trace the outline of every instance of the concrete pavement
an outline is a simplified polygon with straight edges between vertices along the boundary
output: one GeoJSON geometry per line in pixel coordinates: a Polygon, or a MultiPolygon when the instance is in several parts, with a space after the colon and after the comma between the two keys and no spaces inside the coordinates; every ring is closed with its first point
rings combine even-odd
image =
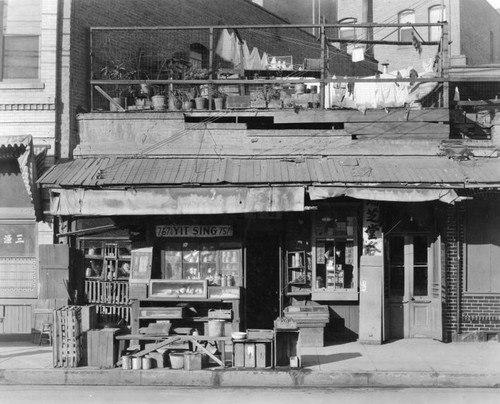
{"type": "Polygon", "coordinates": [[[454,343],[445,344],[437,341],[422,339],[397,340],[381,345],[366,345],[355,342],[334,345],[318,348],[302,348],[302,369],[221,369],[211,368],[195,371],[164,369],[137,370],[109,369],[100,369],[88,367],[68,368],[52,368],[52,347],[45,345],[40,346],[21,341],[0,342],[0,384],[87,385],[158,385],[206,387],[384,387],[500,387],[500,342],[454,343]]]}

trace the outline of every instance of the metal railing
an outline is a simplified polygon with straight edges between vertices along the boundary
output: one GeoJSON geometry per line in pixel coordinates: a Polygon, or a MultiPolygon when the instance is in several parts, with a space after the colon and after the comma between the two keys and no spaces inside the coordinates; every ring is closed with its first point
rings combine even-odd
{"type": "MultiPolygon", "coordinates": [[[[204,26],[176,27],[91,27],[90,60],[91,110],[149,110],[153,108],[153,96],[166,96],[165,110],[182,109],[181,101],[185,101],[184,109],[196,107],[190,100],[201,96],[208,99],[207,109],[215,109],[214,99],[221,95],[226,101],[225,108],[349,108],[356,105],[347,103],[356,91],[373,92],[373,85],[380,85],[384,91],[400,90],[409,87],[434,87],[429,107],[448,107],[448,27],[446,23],[412,24],[412,41],[398,39],[401,27],[408,28],[408,24],[339,24],[204,26]],[[409,77],[409,69],[393,67],[402,74],[383,74],[375,57],[396,45],[403,54],[407,66],[421,65],[423,59],[430,55],[434,62],[427,68],[434,73],[417,79],[409,77]],[[442,28],[441,41],[425,41],[427,27],[438,26],[442,28]],[[344,28],[350,28],[350,38],[343,37],[344,28]]],[[[378,105],[375,100],[364,100],[369,105],[378,105]]]]}

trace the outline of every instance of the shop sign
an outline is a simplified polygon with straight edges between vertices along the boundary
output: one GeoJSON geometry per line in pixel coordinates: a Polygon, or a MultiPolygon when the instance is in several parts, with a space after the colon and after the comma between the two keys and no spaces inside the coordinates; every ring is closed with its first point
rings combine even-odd
{"type": "Polygon", "coordinates": [[[156,225],[156,237],[162,238],[177,237],[193,237],[197,238],[220,237],[228,237],[233,236],[233,229],[231,225],[156,225]]]}
{"type": "Polygon", "coordinates": [[[378,256],[382,255],[383,245],[382,232],[380,222],[380,208],[378,203],[373,201],[365,201],[363,209],[363,255],[378,256]]]}

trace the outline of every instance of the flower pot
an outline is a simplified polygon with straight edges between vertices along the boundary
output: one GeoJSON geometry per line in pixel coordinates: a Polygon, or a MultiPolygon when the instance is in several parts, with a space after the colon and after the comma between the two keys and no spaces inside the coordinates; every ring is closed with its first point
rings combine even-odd
{"type": "MultiPolygon", "coordinates": [[[[124,98],[120,97],[112,97],[113,101],[115,102],[123,108],[124,106],[124,98]]],[[[110,111],[118,111],[119,109],[119,107],[114,104],[116,103],[110,102],[110,111]]]]}
{"type": "Polygon", "coordinates": [[[217,110],[221,110],[223,109],[224,99],[222,98],[215,98],[213,99],[214,103],[214,108],[217,110]]]}
{"type": "Polygon", "coordinates": [[[183,101],[182,108],[184,110],[191,110],[193,108],[193,104],[192,101],[185,101],[184,103],[183,101]]]}
{"type": "Polygon", "coordinates": [[[184,365],[184,354],[180,352],[173,352],[169,354],[171,366],[172,369],[183,369],[184,365]]]}
{"type": "Polygon", "coordinates": [[[197,97],[196,99],[195,97],[196,109],[201,110],[207,109],[207,105],[208,99],[203,97],[197,97]]]}
{"type": "Polygon", "coordinates": [[[153,109],[156,110],[165,110],[165,96],[163,95],[156,95],[151,98],[152,102],[153,109]]]}

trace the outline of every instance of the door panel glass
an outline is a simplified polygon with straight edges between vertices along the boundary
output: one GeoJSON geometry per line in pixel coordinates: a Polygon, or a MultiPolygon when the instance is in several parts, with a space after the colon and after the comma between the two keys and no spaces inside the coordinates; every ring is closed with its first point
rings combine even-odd
{"type": "Polygon", "coordinates": [[[423,236],[414,236],[414,252],[413,285],[413,296],[428,296],[428,244],[427,237],[423,236]]]}
{"type": "Polygon", "coordinates": [[[405,245],[404,241],[404,237],[394,237],[390,239],[389,250],[390,279],[390,294],[394,296],[404,296],[405,275],[404,260],[404,249],[405,245]]]}

